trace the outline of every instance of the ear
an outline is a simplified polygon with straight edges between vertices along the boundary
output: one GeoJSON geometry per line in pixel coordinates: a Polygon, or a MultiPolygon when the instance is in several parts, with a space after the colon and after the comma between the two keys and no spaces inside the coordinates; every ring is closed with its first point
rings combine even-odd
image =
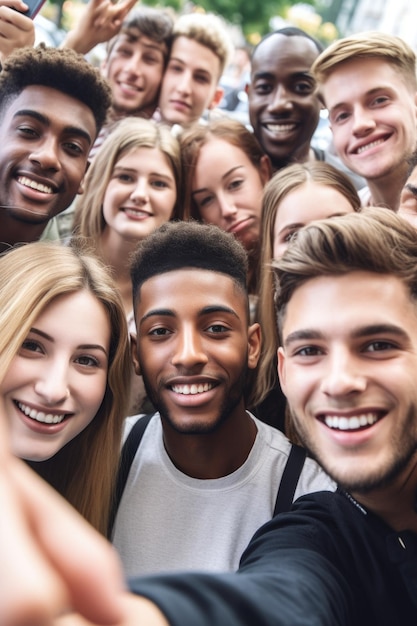
{"type": "Polygon", "coordinates": [[[281,388],[285,396],[286,394],[286,360],[284,348],[279,347],[277,351],[277,355],[278,361],[277,370],[281,388]]]}
{"type": "Polygon", "coordinates": [[[222,99],[224,94],[224,90],[222,87],[218,86],[217,87],[212,100],[209,106],[208,107],[210,110],[218,106],[220,103],[222,99]]]}
{"type": "Polygon", "coordinates": [[[77,192],[78,195],[82,195],[84,192],[84,186],[85,176],[90,166],[90,161],[87,160],[86,166],[85,170],[84,175],[79,185],[77,192]]]}
{"type": "Polygon", "coordinates": [[[265,155],[261,157],[260,166],[260,174],[261,180],[264,186],[269,181],[272,175],[272,167],[271,162],[269,156],[265,155]]]}
{"type": "Polygon", "coordinates": [[[136,374],[139,376],[142,374],[140,364],[138,357],[137,342],[137,338],[136,334],[132,333],[130,335],[131,355],[134,368],[136,374]]]}
{"type": "Polygon", "coordinates": [[[256,323],[248,327],[248,365],[249,369],[255,369],[258,363],[260,355],[262,339],[260,324],[256,323]]]}
{"type": "Polygon", "coordinates": [[[250,88],[250,83],[246,83],[244,89],[244,90],[248,97],[249,96],[250,88]]]}

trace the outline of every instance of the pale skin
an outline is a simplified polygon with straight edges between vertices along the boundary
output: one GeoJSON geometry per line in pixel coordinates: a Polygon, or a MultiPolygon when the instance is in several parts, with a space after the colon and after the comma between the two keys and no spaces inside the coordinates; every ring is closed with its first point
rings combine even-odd
{"type": "Polygon", "coordinates": [[[134,6],[137,0],[124,0],[114,3],[109,0],[90,0],[86,6],[83,13],[77,22],[76,27],[68,33],[61,47],[69,47],[82,54],[86,54],[93,48],[100,43],[108,41],[119,32],[123,21],[132,7],[134,6]]]}
{"type": "Polygon", "coordinates": [[[2,626],[51,626],[56,618],[71,607],[97,624],[104,625],[117,624],[124,617],[123,584],[118,558],[110,545],[97,533],[53,490],[29,469],[23,462],[11,455],[8,445],[4,407],[0,402],[0,507],[3,513],[0,519],[0,567],[1,571],[0,600],[2,626]],[[53,518],[54,523],[44,523],[53,518]],[[79,560],[79,554],[83,554],[83,559],[79,560]]]}

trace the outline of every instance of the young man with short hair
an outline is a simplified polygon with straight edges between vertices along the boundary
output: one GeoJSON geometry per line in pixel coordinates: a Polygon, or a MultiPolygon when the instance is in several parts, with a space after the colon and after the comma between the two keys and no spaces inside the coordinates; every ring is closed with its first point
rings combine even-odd
{"type": "MultiPolygon", "coordinates": [[[[233,237],[213,226],[180,222],[165,224],[140,245],[131,266],[137,336],[133,350],[136,372],[142,376],[148,396],[158,412],[151,418],[135,455],[116,518],[113,541],[120,554],[127,575],[184,569],[202,569],[206,571],[233,571],[253,532],[273,515],[275,503],[285,506],[278,491],[292,445],[280,431],[260,422],[245,410],[244,394],[248,371],[256,368],[260,347],[260,329],[258,324],[250,324],[246,281],[247,261],[245,250],[233,237]]],[[[311,459],[306,459],[294,481],[295,496],[319,489],[334,489],[333,483],[311,459]]],[[[136,416],[128,419],[129,428],[144,421],[136,416]]]]}
{"type": "Polygon", "coordinates": [[[337,41],[326,49],[315,61],[312,71],[318,83],[321,96],[325,105],[328,109],[335,149],[345,165],[364,178],[368,186],[367,193],[363,197],[363,203],[384,206],[393,210],[398,210],[400,194],[407,176],[407,160],[416,147],[417,135],[417,97],[416,58],[412,49],[399,37],[377,32],[368,32],[354,35],[337,41]]]}
{"type": "Polygon", "coordinates": [[[212,14],[191,13],[183,15],[176,21],[173,31],[173,41],[167,67],[162,81],[158,114],[162,122],[172,125],[176,124],[186,127],[199,121],[206,109],[211,110],[219,104],[223,95],[223,90],[218,84],[229,59],[231,55],[232,48],[229,37],[222,23],[218,17],[212,14]]]}
{"type": "Polygon", "coordinates": [[[105,119],[110,103],[109,88],[96,69],[72,50],[39,47],[22,49],[10,55],[4,64],[0,76],[0,250],[4,250],[17,243],[29,242],[39,239],[50,220],[69,206],[77,193],[82,193],[82,182],[87,166],[88,154],[98,132],[105,119]]]}

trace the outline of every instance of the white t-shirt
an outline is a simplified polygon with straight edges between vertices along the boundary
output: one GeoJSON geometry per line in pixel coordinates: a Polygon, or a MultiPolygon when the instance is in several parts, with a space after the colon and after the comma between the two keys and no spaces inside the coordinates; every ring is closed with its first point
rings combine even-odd
{"type": "MultiPolygon", "coordinates": [[[[116,517],[113,542],[121,557],[125,572],[129,576],[176,570],[232,571],[237,569],[240,558],[255,531],[272,517],[281,477],[292,445],[280,431],[254,418],[258,431],[253,447],[246,461],[238,470],[222,478],[202,480],[185,475],[173,465],[163,445],[161,418],[156,414],[148,425],[134,459],[116,517]]],[[[294,499],[309,492],[323,490],[335,490],[335,484],[312,459],[307,458],[297,486],[294,499]]],[[[130,431],[138,416],[127,418],[126,430],[130,431]]]]}

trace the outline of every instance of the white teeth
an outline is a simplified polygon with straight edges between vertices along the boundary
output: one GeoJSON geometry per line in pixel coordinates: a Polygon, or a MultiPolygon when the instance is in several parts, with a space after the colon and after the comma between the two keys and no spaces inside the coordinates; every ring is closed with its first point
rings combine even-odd
{"type": "Polygon", "coordinates": [[[213,385],[209,383],[203,383],[205,384],[179,385],[173,385],[172,390],[176,393],[187,395],[194,395],[206,392],[213,388],[213,385]]]}
{"type": "Polygon", "coordinates": [[[53,194],[54,190],[50,187],[40,183],[38,183],[24,176],[21,176],[17,178],[17,179],[19,183],[25,186],[38,191],[49,194],[53,194]]]}
{"type": "Polygon", "coordinates": [[[18,408],[27,416],[39,422],[50,424],[55,424],[60,423],[65,419],[65,414],[61,415],[47,414],[43,412],[39,412],[34,409],[27,406],[22,403],[18,402],[17,403],[18,408]]]}
{"type": "Polygon", "coordinates": [[[292,123],[293,124],[267,124],[266,126],[269,131],[276,133],[283,133],[291,131],[295,129],[296,125],[292,123]]]}
{"type": "Polygon", "coordinates": [[[360,154],[365,151],[383,143],[384,143],[385,140],[383,139],[379,139],[381,140],[377,140],[365,145],[357,149],[357,154],[360,154]]]}
{"type": "Polygon", "coordinates": [[[356,430],[361,427],[370,426],[374,424],[378,420],[378,416],[374,413],[368,413],[349,417],[334,416],[330,415],[326,415],[324,419],[325,423],[329,428],[334,429],[346,431],[347,430],[356,430]]]}

